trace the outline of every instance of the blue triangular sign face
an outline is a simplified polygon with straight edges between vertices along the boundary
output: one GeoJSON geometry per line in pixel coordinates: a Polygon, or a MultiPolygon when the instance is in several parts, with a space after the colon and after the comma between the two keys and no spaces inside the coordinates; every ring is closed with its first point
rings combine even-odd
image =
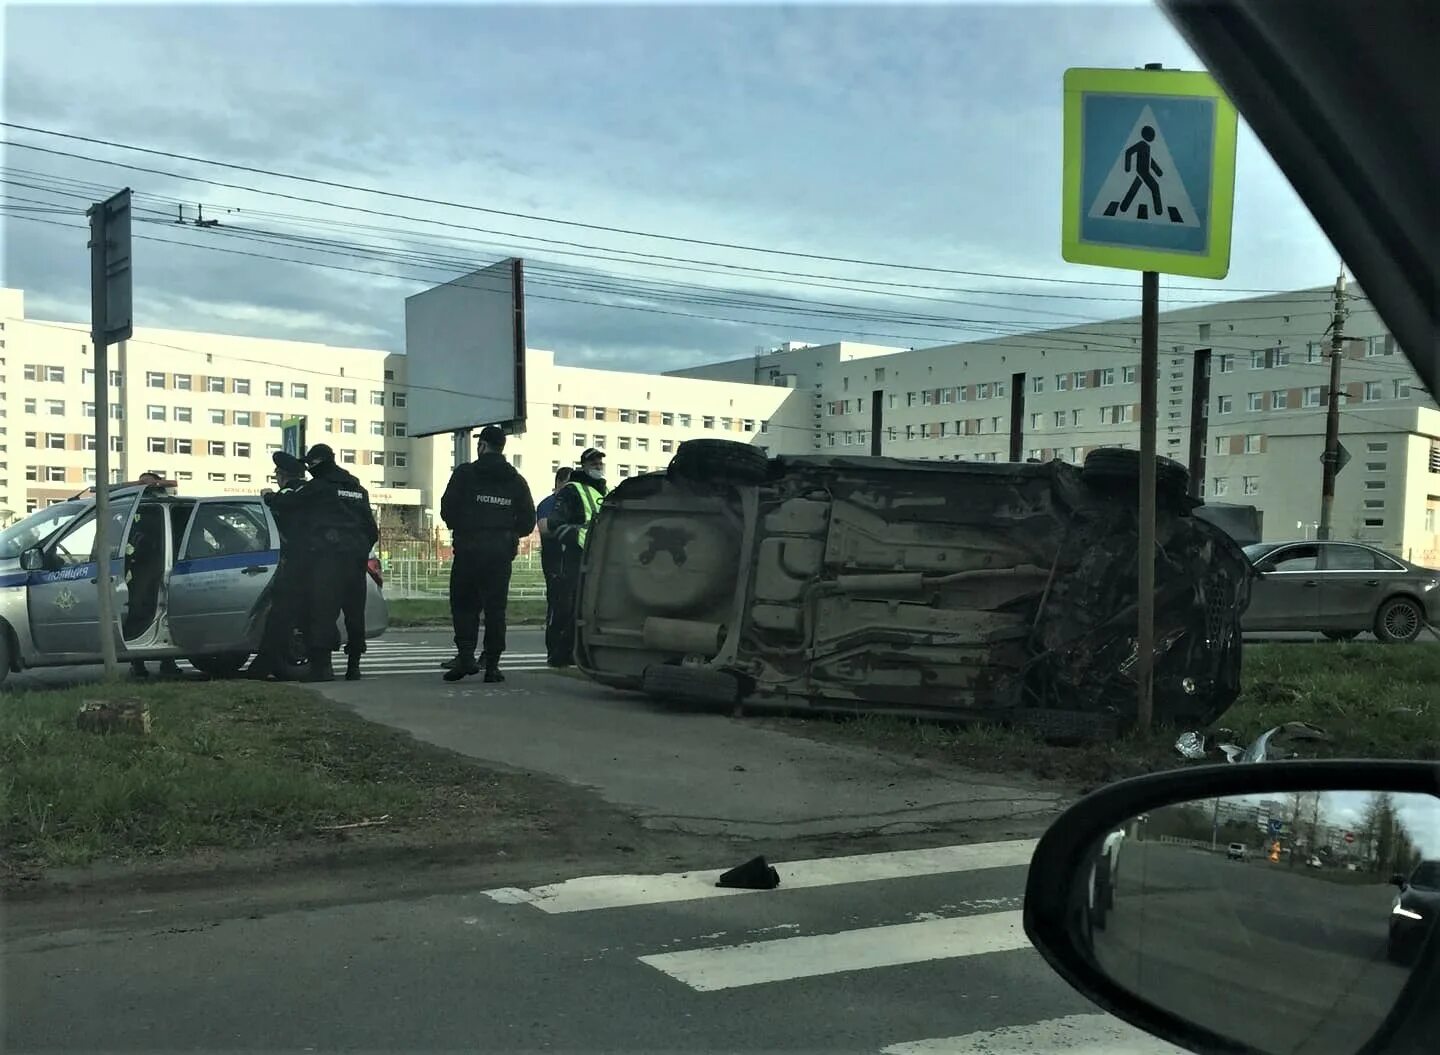
{"type": "Polygon", "coordinates": [[[1175,164],[1162,131],[1150,107],[1145,105],[1088,211],[1090,217],[1173,226],[1199,227],[1200,219],[1175,164]]]}

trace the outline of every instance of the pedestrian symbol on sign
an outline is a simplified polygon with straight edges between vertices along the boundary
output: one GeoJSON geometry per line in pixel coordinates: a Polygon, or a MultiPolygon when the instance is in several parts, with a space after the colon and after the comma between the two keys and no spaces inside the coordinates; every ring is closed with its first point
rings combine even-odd
{"type": "Polygon", "coordinates": [[[1145,105],[1088,211],[1090,217],[1193,227],[1199,227],[1199,217],[1176,167],[1152,109],[1145,105]]]}

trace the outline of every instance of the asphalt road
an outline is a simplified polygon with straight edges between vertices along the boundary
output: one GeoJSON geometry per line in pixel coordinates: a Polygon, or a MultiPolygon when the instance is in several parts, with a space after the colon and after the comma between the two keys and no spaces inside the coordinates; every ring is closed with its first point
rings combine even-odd
{"type": "Polygon", "coordinates": [[[1356,886],[1327,881],[1313,871],[1258,859],[1228,862],[1224,855],[1186,847],[1125,840],[1115,906],[1093,940],[1097,961],[1122,984],[1177,1013],[1265,1051],[1303,1051],[1308,1055],[1355,1055],[1388,1015],[1409,976],[1409,968],[1389,964],[1384,950],[1393,888],[1380,883],[1356,886]]]}
{"type": "Polygon", "coordinates": [[[96,906],[91,918],[61,931],[27,928],[23,904],[7,914],[0,1049],[15,1052],[47,1050],[404,1051],[789,1051],[1010,1053],[1060,1050],[1109,1055],[1176,1055],[1174,1050],[1098,1012],[1051,973],[1024,940],[1018,919],[1029,842],[1005,843],[782,865],[782,887],[776,891],[727,893],[712,886],[721,861],[704,871],[667,876],[583,879],[547,889],[507,889],[220,917],[193,914],[180,899],[139,910],[96,906]]]}

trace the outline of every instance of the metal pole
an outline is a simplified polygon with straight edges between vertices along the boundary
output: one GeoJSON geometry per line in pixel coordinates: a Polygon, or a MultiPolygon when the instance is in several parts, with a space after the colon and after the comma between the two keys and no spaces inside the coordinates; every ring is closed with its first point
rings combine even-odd
{"type": "Polygon", "coordinates": [[[1138,525],[1137,664],[1137,728],[1144,733],[1151,728],[1153,713],[1154,610],[1156,529],[1156,436],[1158,356],[1158,306],[1159,276],[1157,272],[1142,272],[1141,342],[1140,386],[1141,390],[1140,455],[1138,525]]]}
{"type": "Polygon", "coordinates": [[[1341,366],[1344,338],[1346,277],[1343,268],[1336,280],[1331,331],[1330,368],[1325,448],[1322,460],[1323,471],[1320,521],[1317,536],[1318,540],[1330,540],[1331,534],[1332,516],[1339,449],[1339,409],[1341,366]]]}
{"type": "Polygon", "coordinates": [[[885,394],[883,389],[875,389],[872,393],[870,455],[879,457],[882,453],[883,403],[885,394]]]}
{"type": "Polygon", "coordinates": [[[119,384],[117,388],[117,399],[121,408],[121,414],[117,426],[117,432],[120,437],[119,464],[119,473],[121,481],[127,481],[133,478],[130,469],[130,460],[131,446],[129,442],[128,389],[128,342],[122,340],[118,344],[117,368],[119,373],[119,384]]]}
{"type": "Polygon", "coordinates": [[[107,210],[101,204],[91,211],[91,240],[92,330],[91,334],[94,374],[94,395],[96,414],[96,528],[95,555],[100,647],[106,678],[113,678],[119,674],[115,637],[116,617],[111,571],[109,526],[109,415],[107,346],[104,327],[107,316],[106,277],[107,210]]]}
{"type": "Polygon", "coordinates": [[[1011,403],[1009,449],[1009,460],[1013,463],[1022,461],[1024,456],[1023,446],[1026,397],[1025,388],[1028,375],[1024,372],[1016,372],[1012,374],[1011,389],[1011,403]]]}
{"type": "Polygon", "coordinates": [[[1211,349],[1205,348],[1196,350],[1193,366],[1189,464],[1190,474],[1190,497],[1197,499],[1202,497],[1203,482],[1206,474],[1208,438],[1208,405],[1210,389],[1211,349]]]}

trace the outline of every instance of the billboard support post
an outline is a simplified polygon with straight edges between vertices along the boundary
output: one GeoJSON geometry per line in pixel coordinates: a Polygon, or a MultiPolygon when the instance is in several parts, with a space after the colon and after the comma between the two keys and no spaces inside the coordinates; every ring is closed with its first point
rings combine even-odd
{"type": "Polygon", "coordinates": [[[472,460],[470,438],[470,429],[455,430],[452,437],[452,467],[457,468],[467,462],[472,460]]]}
{"type": "MultiPolygon", "coordinates": [[[[95,557],[100,649],[106,678],[114,678],[118,673],[116,638],[117,621],[110,549],[109,368],[107,350],[111,343],[127,341],[133,335],[131,259],[131,191],[127,188],[87,209],[90,226],[91,322],[96,430],[96,526],[95,557]]],[[[115,539],[117,547],[124,531],[120,532],[115,539]]]]}

